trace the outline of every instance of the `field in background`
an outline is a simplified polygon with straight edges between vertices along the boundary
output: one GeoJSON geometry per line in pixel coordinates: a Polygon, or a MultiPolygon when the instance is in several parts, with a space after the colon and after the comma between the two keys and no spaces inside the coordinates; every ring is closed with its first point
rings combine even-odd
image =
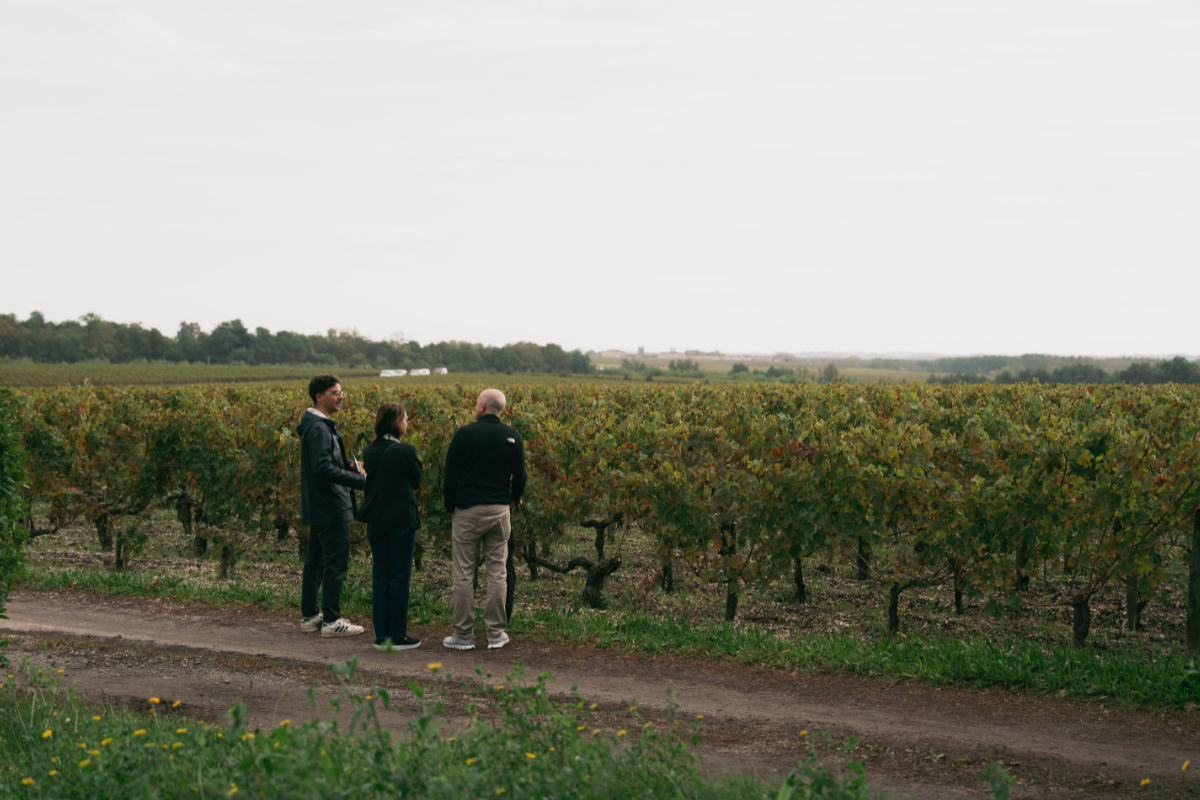
{"type": "MultiPolygon", "coordinates": [[[[498,385],[517,382],[528,385],[625,383],[625,376],[607,375],[600,369],[593,375],[466,373],[380,378],[376,369],[351,369],[318,365],[278,366],[247,366],[188,364],[113,364],[101,363],[43,364],[14,361],[0,361],[0,386],[15,388],[75,385],[111,386],[132,385],[172,385],[238,383],[269,384],[304,384],[315,374],[332,370],[349,386],[376,385],[498,385]]],[[[864,383],[923,381],[928,378],[928,372],[847,368],[838,370],[842,378],[864,383]]],[[[700,361],[700,366],[715,380],[725,379],[735,361],[700,361]]],[[[655,383],[686,384],[698,380],[691,377],[674,377],[668,374],[654,377],[655,383]]],[[[774,366],[801,370],[806,368],[813,377],[821,368],[778,362],[774,366]]],[[[644,359],[647,365],[666,369],[671,358],[644,359]]],[[[596,358],[593,363],[611,368],[620,365],[620,359],[596,358]]],[[[774,364],[766,361],[745,362],[750,369],[764,371],[774,364]]],[[[634,382],[643,379],[632,376],[634,382]]]]}

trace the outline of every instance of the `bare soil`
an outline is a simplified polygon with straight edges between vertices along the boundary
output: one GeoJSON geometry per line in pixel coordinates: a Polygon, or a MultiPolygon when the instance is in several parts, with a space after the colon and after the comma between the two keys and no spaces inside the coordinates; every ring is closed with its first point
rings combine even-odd
{"type": "MultiPolygon", "coordinates": [[[[292,617],[148,599],[113,599],[75,593],[19,592],[10,598],[7,620],[0,620],[0,634],[13,639],[6,655],[65,670],[65,681],[96,701],[141,709],[149,696],[182,700],[181,713],[214,722],[239,699],[250,707],[252,724],[265,727],[335,713],[328,702],[339,689],[327,666],[358,656],[362,681],[391,687],[399,709],[387,724],[400,731],[420,706],[406,686],[408,680],[454,687],[461,681],[501,682],[520,663],[528,680],[542,671],[552,676],[551,691],[567,698],[572,689],[601,707],[604,725],[624,728],[635,700],[644,718],[665,720],[669,689],[681,716],[704,715],[702,741],[696,753],[710,770],[787,771],[819,732],[829,731],[836,741],[857,740],[852,757],[865,762],[869,780],[888,796],[938,799],[992,797],[980,777],[987,763],[999,762],[1017,779],[1012,798],[1153,796],[1160,799],[1200,795],[1181,768],[1185,761],[1200,763],[1200,715],[1109,707],[1095,702],[943,688],[834,675],[790,674],[735,665],[631,655],[582,646],[566,648],[515,639],[503,650],[449,651],[439,645],[447,631],[414,629],[425,642],[418,650],[382,655],[372,650],[373,632],[343,640],[302,633],[292,617]],[[431,673],[429,663],[440,662],[443,669],[431,673]]],[[[464,723],[451,704],[449,727],[464,723]]]]}

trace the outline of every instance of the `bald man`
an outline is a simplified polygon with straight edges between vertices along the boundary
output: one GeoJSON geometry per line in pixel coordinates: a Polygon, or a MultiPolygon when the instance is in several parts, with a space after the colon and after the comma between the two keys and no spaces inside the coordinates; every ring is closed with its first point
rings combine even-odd
{"type": "Polygon", "coordinates": [[[487,596],[484,611],[488,649],[499,649],[510,641],[505,631],[508,618],[505,607],[507,584],[506,559],[511,528],[511,513],[520,502],[526,483],[525,455],[522,437],[498,418],[507,404],[504,394],[496,389],[486,389],[479,395],[475,407],[476,421],[457,430],[448,449],[444,472],[444,502],[447,512],[452,514],[454,634],[444,639],[444,647],[467,651],[474,648],[474,575],[479,549],[483,551],[487,573],[487,596]]]}

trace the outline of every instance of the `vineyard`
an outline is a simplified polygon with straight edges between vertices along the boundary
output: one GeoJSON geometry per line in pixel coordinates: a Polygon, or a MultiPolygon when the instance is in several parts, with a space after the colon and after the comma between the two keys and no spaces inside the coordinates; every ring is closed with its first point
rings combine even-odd
{"type": "MultiPolygon", "coordinates": [[[[508,388],[507,419],[526,439],[531,477],[519,523],[518,557],[532,573],[581,571],[586,577],[580,603],[598,608],[606,603],[606,583],[622,566],[626,540],[636,533],[658,563],[652,583],[667,595],[686,582],[724,594],[724,619],[735,621],[743,594],[785,580],[798,603],[806,601],[814,567],[840,562],[885,598],[887,630],[900,631],[905,594],[942,587],[960,612],[968,601],[994,616],[1018,612],[1034,598],[1069,610],[1077,647],[1088,641],[1096,599],[1118,587],[1122,592],[1125,630],[1138,630],[1147,605],[1168,601],[1172,574],[1188,573],[1185,646],[1194,655],[1200,647],[1200,392],[1190,387],[1046,387],[1028,386],[530,386],[508,388]],[[595,535],[584,549],[577,540],[581,527],[595,535]]],[[[121,570],[145,548],[150,512],[171,507],[199,552],[211,551],[227,575],[251,539],[284,541],[299,526],[299,446],[294,427],[308,400],[300,389],[236,387],[183,388],[76,388],[32,390],[19,399],[36,536],[84,520],[121,570]]],[[[349,447],[366,445],[378,405],[400,397],[409,408],[411,438],[427,467],[422,503],[425,556],[448,548],[449,518],[441,508],[441,465],[453,430],[469,421],[477,386],[363,387],[351,390],[339,421],[349,447]]]]}

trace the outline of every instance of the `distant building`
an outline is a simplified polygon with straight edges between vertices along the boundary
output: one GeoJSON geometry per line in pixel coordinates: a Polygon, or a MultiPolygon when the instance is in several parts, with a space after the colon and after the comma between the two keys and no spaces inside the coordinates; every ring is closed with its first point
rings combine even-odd
{"type": "Polygon", "coordinates": [[[426,368],[411,369],[410,376],[427,376],[431,374],[430,369],[426,368]]]}
{"type": "Polygon", "coordinates": [[[600,357],[613,358],[625,358],[628,354],[622,350],[606,350],[600,353],[600,357]]]}
{"type": "Polygon", "coordinates": [[[401,369],[396,370],[384,370],[380,372],[380,378],[389,377],[399,377],[407,375],[407,370],[401,369]]]}
{"type": "Polygon", "coordinates": [[[638,348],[638,357],[640,358],[644,358],[645,356],[645,351],[644,347],[640,346],[638,348]]]}
{"type": "Polygon", "coordinates": [[[448,374],[448,369],[444,367],[438,367],[433,370],[433,374],[448,374]]]}

